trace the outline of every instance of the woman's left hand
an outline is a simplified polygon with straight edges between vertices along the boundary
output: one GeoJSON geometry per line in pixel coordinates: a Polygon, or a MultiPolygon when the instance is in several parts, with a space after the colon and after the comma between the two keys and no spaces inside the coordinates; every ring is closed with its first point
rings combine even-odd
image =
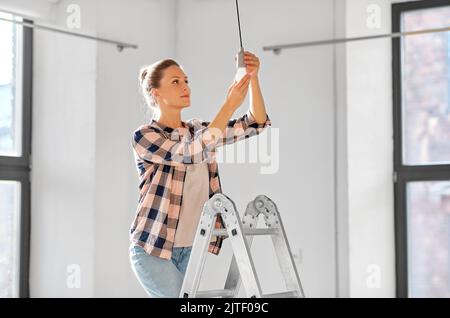
{"type": "Polygon", "coordinates": [[[260,62],[258,57],[254,54],[248,51],[244,51],[244,62],[246,66],[246,71],[252,75],[252,77],[256,77],[258,74],[260,66],[260,62]]]}

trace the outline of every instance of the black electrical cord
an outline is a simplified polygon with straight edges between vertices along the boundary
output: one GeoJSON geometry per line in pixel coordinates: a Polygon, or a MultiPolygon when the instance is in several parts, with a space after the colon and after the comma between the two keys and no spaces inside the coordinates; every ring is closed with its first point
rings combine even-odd
{"type": "Polygon", "coordinates": [[[237,12],[238,26],[239,30],[240,44],[241,49],[243,49],[242,38],[241,33],[240,20],[239,15],[238,0],[235,0],[237,12]]]}

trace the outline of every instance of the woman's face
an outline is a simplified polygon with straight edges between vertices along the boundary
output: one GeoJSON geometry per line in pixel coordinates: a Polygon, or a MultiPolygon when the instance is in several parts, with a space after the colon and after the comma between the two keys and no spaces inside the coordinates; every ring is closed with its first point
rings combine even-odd
{"type": "Polygon", "coordinates": [[[188,80],[186,75],[180,67],[174,65],[165,69],[163,78],[160,81],[160,87],[155,89],[154,90],[155,97],[159,105],[165,107],[165,106],[180,107],[182,108],[190,106],[190,89],[188,84],[188,80]]]}

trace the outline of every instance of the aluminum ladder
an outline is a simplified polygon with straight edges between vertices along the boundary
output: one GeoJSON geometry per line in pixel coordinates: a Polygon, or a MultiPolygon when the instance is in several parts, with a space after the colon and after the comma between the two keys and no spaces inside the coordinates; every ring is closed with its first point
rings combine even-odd
{"type": "Polygon", "coordinates": [[[236,297],[239,290],[241,281],[248,297],[255,298],[278,297],[286,298],[291,297],[305,297],[297,269],[288,242],[278,209],[273,201],[264,195],[259,195],[252,201],[248,203],[242,222],[233,201],[222,193],[216,193],[204,204],[191,252],[182,287],[179,294],[179,298],[195,298],[218,297],[231,298],[236,297]],[[254,235],[270,235],[286,286],[286,292],[270,294],[263,294],[261,288],[250,251],[254,235]],[[198,290],[212,235],[229,237],[233,251],[233,256],[224,289],[204,291],[198,290]],[[215,220],[220,215],[225,224],[225,229],[214,229],[215,220]],[[266,228],[256,228],[261,213],[264,217],[266,228]]]}

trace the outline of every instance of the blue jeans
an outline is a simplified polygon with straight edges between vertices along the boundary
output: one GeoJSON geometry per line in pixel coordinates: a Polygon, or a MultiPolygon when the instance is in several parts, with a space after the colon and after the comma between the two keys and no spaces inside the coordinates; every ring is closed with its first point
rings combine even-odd
{"type": "Polygon", "coordinates": [[[138,280],[147,293],[151,297],[178,298],[181,290],[192,247],[173,247],[171,260],[165,259],[146,253],[142,247],[135,245],[130,247],[130,261],[134,272],[138,280]]]}

